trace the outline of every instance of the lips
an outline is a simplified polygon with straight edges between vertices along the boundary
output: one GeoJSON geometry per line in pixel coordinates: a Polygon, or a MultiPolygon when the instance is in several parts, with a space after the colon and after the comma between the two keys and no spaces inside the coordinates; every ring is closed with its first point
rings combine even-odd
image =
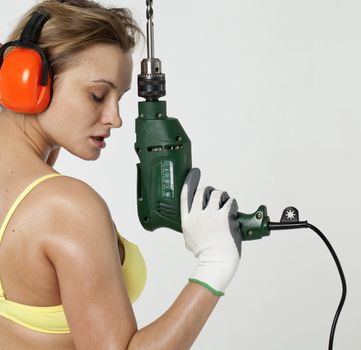
{"type": "Polygon", "coordinates": [[[106,137],[100,136],[93,136],[92,138],[98,141],[104,141],[104,138],[106,137]]]}
{"type": "Polygon", "coordinates": [[[90,137],[95,145],[99,148],[102,149],[106,147],[106,144],[103,137],[90,137]]]}
{"type": "Polygon", "coordinates": [[[110,137],[110,133],[105,133],[107,134],[102,134],[95,136],[90,136],[93,138],[97,140],[102,141],[106,138],[110,137]]]}

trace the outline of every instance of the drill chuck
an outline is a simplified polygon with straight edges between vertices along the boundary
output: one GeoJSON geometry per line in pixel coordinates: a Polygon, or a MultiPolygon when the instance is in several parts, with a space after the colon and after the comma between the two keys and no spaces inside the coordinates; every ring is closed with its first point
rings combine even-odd
{"type": "Polygon", "coordinates": [[[149,102],[154,101],[158,101],[159,98],[166,95],[166,85],[165,74],[162,73],[161,65],[161,61],[156,58],[147,58],[142,60],[141,65],[141,74],[138,75],[138,96],[144,98],[149,102]]]}
{"type": "Polygon", "coordinates": [[[155,58],[154,47],[154,35],[153,12],[153,0],[146,0],[147,10],[146,14],[147,20],[147,58],[142,60],[141,65],[141,73],[138,77],[138,96],[146,99],[147,102],[156,102],[160,98],[166,95],[166,87],[165,76],[162,72],[161,65],[161,61],[157,58],[155,58]]]}

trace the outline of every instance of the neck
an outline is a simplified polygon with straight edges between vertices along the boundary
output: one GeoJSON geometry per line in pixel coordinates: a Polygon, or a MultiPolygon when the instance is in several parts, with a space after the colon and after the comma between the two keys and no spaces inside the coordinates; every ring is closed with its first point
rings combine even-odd
{"type": "Polygon", "coordinates": [[[42,129],[39,123],[37,115],[27,115],[11,112],[7,110],[0,111],[0,117],[1,123],[5,123],[4,129],[9,142],[16,145],[18,149],[21,148],[21,152],[33,155],[43,162],[47,162],[50,153],[59,147],[52,142],[42,129]]]}

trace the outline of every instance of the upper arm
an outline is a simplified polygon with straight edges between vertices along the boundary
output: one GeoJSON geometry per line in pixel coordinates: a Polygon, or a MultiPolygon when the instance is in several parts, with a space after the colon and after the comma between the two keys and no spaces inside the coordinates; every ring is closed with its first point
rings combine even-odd
{"type": "Polygon", "coordinates": [[[78,180],[67,178],[68,184],[52,209],[55,221],[51,236],[46,243],[45,252],[55,268],[59,284],[61,298],[67,320],[77,349],[81,350],[126,349],[131,338],[137,330],[137,326],[124,281],[114,231],[114,227],[108,207],[102,198],[89,186],[78,180]]]}

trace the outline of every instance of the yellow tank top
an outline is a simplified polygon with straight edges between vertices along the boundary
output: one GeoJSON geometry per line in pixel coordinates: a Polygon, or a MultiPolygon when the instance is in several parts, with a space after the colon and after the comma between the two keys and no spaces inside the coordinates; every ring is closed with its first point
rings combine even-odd
{"type": "MultiPolygon", "coordinates": [[[[10,320],[20,325],[35,331],[54,334],[60,334],[71,333],[65,315],[63,305],[44,307],[31,306],[14,302],[7,299],[0,280],[0,316],[10,320]]],[[[124,238],[117,231],[118,237],[124,245],[125,254],[122,269],[129,297],[132,303],[139,297],[144,287],[146,279],[146,266],[143,258],[137,246],[124,238]]],[[[48,174],[36,180],[25,189],[15,201],[7,214],[3,223],[0,228],[0,245],[5,230],[13,214],[18,206],[28,193],[39,184],[47,179],[57,176],[64,176],[61,174],[48,174]]]]}

